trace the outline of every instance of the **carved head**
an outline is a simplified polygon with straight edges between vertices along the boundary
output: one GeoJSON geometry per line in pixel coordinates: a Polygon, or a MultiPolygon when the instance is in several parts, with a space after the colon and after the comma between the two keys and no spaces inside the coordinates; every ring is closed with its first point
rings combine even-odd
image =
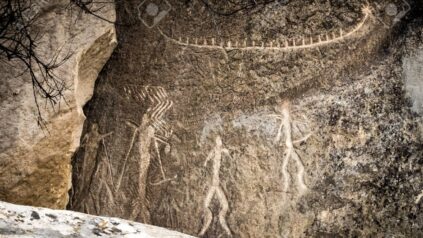
{"type": "Polygon", "coordinates": [[[171,149],[170,145],[168,144],[166,144],[164,152],[166,153],[164,154],[169,154],[171,149]]]}
{"type": "Polygon", "coordinates": [[[98,132],[98,124],[97,123],[93,123],[91,126],[91,131],[94,132],[98,132]]]}
{"type": "Polygon", "coordinates": [[[222,140],[220,136],[217,136],[215,140],[216,141],[216,145],[218,146],[222,146],[222,140]]]}

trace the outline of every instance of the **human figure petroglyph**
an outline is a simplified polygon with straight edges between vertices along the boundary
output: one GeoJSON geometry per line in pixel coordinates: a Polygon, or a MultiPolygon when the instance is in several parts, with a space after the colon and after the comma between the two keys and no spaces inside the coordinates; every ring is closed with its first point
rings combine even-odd
{"type": "Polygon", "coordinates": [[[209,207],[211,202],[215,194],[221,206],[221,209],[219,213],[219,221],[222,227],[228,235],[231,235],[231,232],[227,224],[225,217],[229,209],[229,205],[226,196],[224,192],[220,186],[220,178],[219,173],[221,165],[222,155],[226,155],[228,158],[232,159],[228,150],[225,148],[223,146],[222,140],[220,136],[217,136],[215,140],[215,146],[213,150],[209,153],[204,164],[206,167],[209,160],[213,160],[213,173],[212,182],[204,201],[204,211],[205,213],[203,226],[198,236],[203,236],[208,229],[212,221],[213,215],[209,207]]]}
{"type": "MultiPolygon", "coordinates": [[[[113,205],[114,201],[114,197],[113,194],[112,189],[114,186],[112,164],[107,147],[105,143],[104,138],[101,142],[103,146],[104,150],[104,159],[102,156],[99,161],[96,169],[93,176],[96,176],[97,172],[100,172],[99,176],[101,177],[101,181],[97,191],[98,192],[97,196],[94,196],[93,192],[91,195],[93,197],[93,202],[95,203],[94,208],[95,206],[96,210],[100,211],[100,207],[99,202],[94,199],[94,197],[99,197],[100,197],[104,187],[106,190],[106,194],[113,205]],[[105,170],[106,174],[101,173],[100,171],[105,171],[100,168],[105,165],[106,166],[105,170]]],[[[98,211],[97,214],[99,214],[98,211]]]]}
{"type": "Polygon", "coordinates": [[[115,194],[119,191],[123,177],[127,170],[127,163],[138,134],[138,148],[139,158],[138,162],[139,166],[138,177],[138,188],[137,195],[141,200],[134,201],[134,207],[130,215],[130,219],[136,219],[141,215],[144,221],[149,221],[149,214],[143,202],[146,198],[146,193],[147,177],[151,159],[150,149],[153,144],[154,150],[158,159],[163,180],[154,184],[157,185],[173,179],[167,179],[162,165],[160,151],[160,144],[164,144],[166,153],[170,152],[170,145],[167,141],[173,133],[172,129],[163,119],[164,115],[169,111],[173,104],[165,90],[161,87],[145,86],[147,87],[131,86],[124,86],[127,98],[135,99],[139,103],[146,103],[148,107],[139,124],[131,121],[126,121],[126,124],[134,129],[130,142],[128,150],[123,160],[123,164],[117,177],[117,183],[114,190],[115,194]]]}
{"type": "Polygon", "coordinates": [[[85,135],[81,141],[81,147],[85,149],[85,153],[84,158],[87,156],[92,158],[93,157],[88,155],[97,154],[94,152],[96,152],[99,146],[99,142],[104,140],[103,139],[114,133],[112,132],[104,134],[99,133],[98,126],[99,125],[95,123],[91,125],[91,127],[90,131],[86,134],[85,135]]]}
{"type": "Polygon", "coordinates": [[[304,181],[304,173],[305,169],[303,164],[295,149],[294,145],[305,141],[312,135],[307,133],[307,135],[297,140],[293,140],[293,125],[292,127],[293,122],[291,118],[290,105],[289,100],[282,103],[280,108],[281,114],[275,114],[267,115],[281,121],[278,130],[277,134],[275,138],[275,143],[280,143],[281,141],[282,133],[285,137],[286,153],[282,163],[282,172],[284,183],[283,188],[283,192],[287,192],[289,187],[290,175],[289,177],[288,168],[289,160],[292,158],[295,162],[297,170],[296,175],[298,187],[297,188],[299,193],[302,194],[307,191],[307,187],[304,181]]]}
{"type": "MultiPolygon", "coordinates": [[[[148,107],[139,124],[131,121],[126,122],[128,126],[134,128],[133,134],[131,138],[130,146],[125,156],[122,168],[118,177],[118,181],[115,191],[117,192],[120,188],[123,177],[126,170],[127,162],[135,143],[137,133],[139,142],[138,149],[139,154],[138,189],[138,197],[141,199],[146,199],[146,188],[148,171],[150,166],[151,160],[150,148],[153,145],[157,158],[159,161],[160,170],[163,177],[162,181],[151,184],[158,185],[173,180],[167,178],[162,165],[160,151],[160,144],[165,144],[165,153],[170,152],[170,144],[166,141],[169,139],[173,132],[170,126],[165,122],[163,118],[167,111],[171,108],[173,104],[164,88],[160,87],[146,86],[147,87],[131,86],[125,86],[124,88],[127,98],[132,98],[141,103],[147,103],[148,107]]],[[[145,206],[145,204],[137,200],[138,201],[134,201],[134,208],[130,215],[130,219],[136,219],[141,215],[144,221],[149,221],[149,215],[145,206]]]]}
{"type": "MultiPolygon", "coordinates": [[[[99,149],[100,145],[102,145],[106,154],[107,154],[107,149],[104,142],[105,138],[113,134],[113,131],[105,134],[100,134],[98,124],[95,123],[90,126],[90,129],[81,140],[81,144],[80,148],[84,150],[82,161],[82,171],[80,172],[81,176],[81,180],[84,181],[88,180],[97,174],[100,169],[102,162],[101,158],[97,158],[99,153],[99,149]],[[87,174],[86,171],[92,171],[90,175],[87,174]],[[86,177],[89,176],[89,178],[86,177]]],[[[87,213],[91,212],[85,206],[81,206],[82,210],[87,213]]],[[[89,199],[87,196],[82,199],[89,199]]],[[[84,188],[81,189],[84,190],[84,188]]]]}
{"type": "MultiPolygon", "coordinates": [[[[103,147],[104,145],[104,138],[105,138],[113,134],[113,132],[105,133],[107,134],[102,134],[100,133],[98,128],[98,124],[94,123],[95,124],[92,124],[89,132],[85,134],[85,135],[81,141],[81,148],[84,148],[84,154],[82,164],[83,162],[83,170],[86,168],[86,164],[88,160],[96,159],[100,142],[103,142],[103,147]]],[[[82,178],[85,182],[85,174],[83,171],[82,175],[82,178]]]]}
{"type": "MultiPolygon", "coordinates": [[[[140,125],[135,125],[130,122],[126,123],[134,128],[134,133],[132,139],[131,144],[134,144],[135,136],[138,132],[139,144],[138,151],[140,156],[138,161],[139,165],[138,174],[138,195],[141,199],[145,198],[146,192],[146,183],[149,165],[151,160],[150,155],[150,148],[152,140],[154,136],[155,130],[153,126],[149,125],[150,123],[148,119],[147,120],[148,116],[144,116],[142,120],[140,125]]],[[[139,207],[135,205],[129,217],[131,219],[136,219],[139,214],[139,207]]],[[[142,210],[143,214],[143,219],[146,223],[149,219],[149,214],[142,210]]],[[[127,158],[128,158],[131,150],[129,150],[125,159],[124,165],[126,165],[127,158]]],[[[122,173],[118,182],[118,186],[122,182],[123,173],[122,173]]],[[[125,166],[122,172],[126,170],[125,166]]],[[[130,148],[134,147],[132,145],[130,148]]],[[[143,204],[139,204],[142,206],[143,204]]]]}
{"type": "Polygon", "coordinates": [[[169,181],[166,177],[162,165],[159,146],[159,142],[165,145],[165,152],[170,150],[170,145],[167,141],[173,132],[172,130],[163,119],[165,113],[173,106],[173,102],[168,99],[168,95],[164,88],[160,87],[144,86],[146,87],[132,86],[125,86],[124,88],[127,98],[133,98],[138,102],[149,102],[150,105],[142,119],[140,124],[132,122],[127,122],[128,125],[134,128],[134,130],[128,151],[124,159],[123,169],[118,177],[117,191],[120,187],[123,175],[126,170],[126,164],[135,142],[136,135],[139,134],[138,136],[140,143],[139,149],[141,161],[145,161],[149,163],[141,168],[142,174],[146,174],[150,161],[150,145],[153,143],[158,158],[161,171],[164,180],[169,181]]]}
{"type": "Polygon", "coordinates": [[[184,41],[181,37],[178,39],[173,38],[164,33],[159,27],[158,30],[161,35],[171,42],[178,45],[199,48],[226,50],[237,50],[246,51],[250,50],[283,51],[290,51],[313,48],[341,42],[348,38],[353,37],[361,31],[369,20],[374,17],[370,6],[364,6],[362,9],[363,16],[362,20],[358,23],[350,30],[346,32],[342,28],[322,35],[294,37],[290,39],[272,40],[268,42],[259,42],[257,45],[255,41],[251,41],[249,45],[246,38],[241,45],[238,41],[228,40],[221,40],[220,44],[217,44],[215,38],[211,38],[211,40],[204,38],[199,39],[195,38],[191,39],[187,36],[184,41]],[[297,44],[296,39],[298,39],[302,43],[297,44]],[[235,44],[231,43],[235,41],[235,44]],[[198,42],[203,42],[202,44],[198,42]]]}

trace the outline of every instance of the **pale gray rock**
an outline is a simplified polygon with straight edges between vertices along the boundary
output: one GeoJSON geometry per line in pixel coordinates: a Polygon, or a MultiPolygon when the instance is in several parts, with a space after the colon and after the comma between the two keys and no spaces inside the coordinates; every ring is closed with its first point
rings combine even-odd
{"type": "Polygon", "coordinates": [[[68,211],[17,205],[4,202],[0,202],[0,237],[4,238],[13,237],[27,238],[31,237],[35,238],[38,237],[42,238],[51,237],[57,238],[66,237],[105,237],[146,238],[186,238],[193,237],[177,232],[171,231],[167,229],[124,220],[118,218],[94,216],[76,212],[68,211]]]}

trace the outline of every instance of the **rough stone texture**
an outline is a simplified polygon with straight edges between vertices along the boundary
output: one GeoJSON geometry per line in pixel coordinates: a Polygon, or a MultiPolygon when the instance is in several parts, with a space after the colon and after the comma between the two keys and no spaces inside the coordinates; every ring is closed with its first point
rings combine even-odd
{"type": "Polygon", "coordinates": [[[423,74],[423,49],[419,49],[412,55],[408,57],[403,60],[404,75],[406,87],[407,91],[412,99],[413,104],[412,109],[421,115],[423,114],[423,81],[421,77],[423,74]]]}
{"type": "MultiPolygon", "coordinates": [[[[114,25],[91,16],[81,15],[76,11],[71,11],[67,8],[70,1],[33,1],[40,6],[36,23],[33,27],[36,31],[44,33],[38,43],[37,53],[48,60],[59,51],[59,60],[69,53],[73,56],[54,72],[57,76],[66,81],[69,86],[69,90],[65,92],[66,103],[62,101],[60,107],[55,107],[54,112],[50,106],[44,107],[44,101],[40,100],[42,114],[47,122],[47,130],[42,130],[37,124],[37,114],[30,80],[26,75],[22,77],[15,77],[24,69],[15,62],[10,62],[12,66],[5,64],[0,65],[0,74],[2,78],[0,85],[1,99],[0,116],[0,199],[15,203],[49,207],[54,208],[64,208],[68,201],[68,191],[71,186],[71,168],[70,164],[71,156],[79,145],[79,141],[85,116],[82,109],[84,105],[92,96],[94,84],[98,74],[114,49],[117,43],[114,25]]],[[[102,10],[102,14],[111,20],[115,19],[115,10],[113,5],[109,5],[102,10]]]]}
{"type": "MultiPolygon", "coordinates": [[[[241,49],[195,47],[195,36],[200,43],[206,37],[209,43],[214,36],[217,43],[240,42],[247,38],[248,44],[286,37],[316,36],[342,28],[346,32],[355,27],[365,15],[361,10],[366,1],[290,1],[288,5],[274,3],[266,7],[225,17],[211,13],[197,0],[188,5],[175,0],[170,2],[172,10],[157,27],[147,28],[142,23],[118,26],[118,36],[121,44],[101,74],[93,98],[86,107],[88,117],[81,140],[82,146],[74,156],[73,190],[69,208],[93,214],[117,216],[175,229],[188,234],[210,237],[365,237],[418,237],[422,235],[421,195],[422,191],[422,121],[411,109],[411,104],[405,92],[401,59],[420,44],[417,36],[413,43],[403,41],[409,31],[421,35],[421,24],[410,25],[405,32],[398,32],[394,26],[385,28],[381,21],[389,21],[388,15],[378,15],[374,2],[372,17],[351,37],[319,47],[291,51],[262,49],[246,50],[241,49]],[[189,45],[174,42],[185,42],[189,36],[189,45]]],[[[117,14],[121,23],[135,22],[139,1],[126,1],[118,5],[117,14]]],[[[220,1],[212,1],[214,7],[221,7],[220,1]]],[[[381,6],[389,1],[377,1],[381,6]]]]}
{"type": "Polygon", "coordinates": [[[124,220],[118,218],[94,216],[76,212],[67,211],[16,205],[4,202],[0,202],[0,237],[4,238],[13,237],[21,237],[41,238],[52,237],[56,238],[69,237],[114,237],[118,238],[123,237],[127,238],[131,237],[148,238],[186,238],[193,237],[162,228],[124,220]]]}

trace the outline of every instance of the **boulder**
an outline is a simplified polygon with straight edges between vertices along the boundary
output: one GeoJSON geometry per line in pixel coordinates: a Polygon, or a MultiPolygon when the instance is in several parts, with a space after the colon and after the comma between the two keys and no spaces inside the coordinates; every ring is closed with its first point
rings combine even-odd
{"type": "MultiPolygon", "coordinates": [[[[64,92],[64,99],[59,104],[52,107],[44,100],[38,98],[41,112],[46,122],[45,127],[39,127],[37,117],[37,109],[34,99],[31,81],[27,73],[18,77],[25,69],[18,61],[11,61],[0,66],[0,74],[2,78],[0,85],[0,189],[0,199],[10,202],[54,208],[64,208],[68,201],[68,191],[71,186],[71,157],[78,146],[84,120],[83,106],[92,96],[95,82],[98,74],[108,59],[117,44],[114,24],[109,23],[94,16],[82,14],[75,8],[69,8],[69,1],[37,1],[32,9],[36,11],[32,14],[37,16],[33,27],[35,32],[42,32],[41,37],[37,42],[36,52],[46,61],[51,60],[56,53],[58,60],[64,59],[68,55],[72,56],[53,72],[68,85],[68,89],[64,92]]],[[[115,11],[113,3],[101,10],[102,16],[113,21],[115,17],[115,11]]]]}
{"type": "MultiPolygon", "coordinates": [[[[183,233],[208,237],[337,237],[418,236],[422,221],[418,203],[422,188],[420,163],[422,159],[421,119],[413,114],[404,87],[401,62],[406,34],[397,31],[406,21],[396,22],[393,16],[382,12],[390,1],[351,1],[345,2],[315,1],[311,4],[298,1],[278,1],[224,16],[214,13],[235,11],[237,6],[217,1],[206,7],[201,1],[182,2],[170,0],[159,6],[160,17],[148,17],[153,8],[134,0],[117,3],[119,37],[121,44],[105,70],[100,74],[93,98],[88,104],[87,119],[82,138],[85,143],[75,154],[73,185],[70,208],[92,214],[116,216],[177,230],[183,233]],[[140,16],[140,24],[131,24],[129,15],[140,16]]],[[[406,31],[415,32],[422,26],[417,24],[406,31]]]]}
{"type": "Polygon", "coordinates": [[[57,210],[28,206],[17,205],[4,202],[0,202],[0,237],[4,238],[13,237],[29,237],[36,238],[53,237],[57,238],[64,237],[117,237],[133,238],[137,237],[144,238],[188,238],[192,236],[158,227],[152,226],[111,217],[104,217],[94,216],[76,212],[61,210],[57,210]]]}

